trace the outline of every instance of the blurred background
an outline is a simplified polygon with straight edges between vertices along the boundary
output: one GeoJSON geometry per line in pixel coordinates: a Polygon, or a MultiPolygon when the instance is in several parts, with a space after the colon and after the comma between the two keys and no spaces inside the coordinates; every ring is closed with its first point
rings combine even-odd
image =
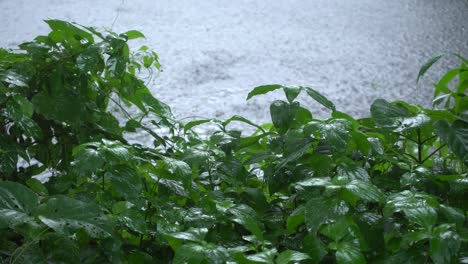
{"type": "MultiPolygon", "coordinates": [[[[429,72],[428,76],[416,86],[416,78],[420,67],[430,58],[444,52],[454,52],[468,57],[468,4],[466,0],[240,0],[233,1],[223,0],[114,0],[0,0],[0,47],[12,48],[40,34],[48,34],[47,25],[41,20],[49,18],[60,19],[121,33],[133,29],[143,32],[147,39],[133,42],[134,48],[144,44],[154,49],[160,57],[164,72],[155,74],[148,84],[154,95],[171,106],[177,118],[184,118],[192,116],[226,118],[238,113],[256,122],[269,122],[269,102],[285,98],[282,94],[274,93],[245,102],[248,92],[255,86],[272,83],[309,86],[329,97],[336,105],[338,110],[360,117],[368,115],[371,102],[377,98],[392,100],[402,99],[427,106],[431,103],[433,90],[431,84],[456,60],[445,59],[429,72]]],[[[299,100],[318,117],[326,117],[327,112],[303,95],[299,100]]]]}

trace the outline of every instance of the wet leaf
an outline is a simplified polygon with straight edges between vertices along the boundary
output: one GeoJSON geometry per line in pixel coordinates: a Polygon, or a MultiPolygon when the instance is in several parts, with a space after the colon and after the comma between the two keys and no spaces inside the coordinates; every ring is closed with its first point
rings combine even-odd
{"type": "Polygon", "coordinates": [[[281,252],[276,259],[275,263],[282,264],[287,264],[292,262],[295,263],[296,261],[300,261],[310,259],[310,258],[307,254],[300,252],[290,250],[286,250],[286,251],[281,252]]]}
{"type": "Polygon", "coordinates": [[[94,238],[101,238],[111,236],[113,226],[110,219],[104,214],[98,206],[92,203],[87,203],[64,196],[57,196],[50,199],[44,204],[39,207],[37,214],[40,220],[45,224],[57,232],[64,234],[72,234],[81,228],[85,229],[90,236],[94,238]]]}
{"type": "Polygon", "coordinates": [[[347,184],[343,187],[353,195],[358,197],[363,200],[367,202],[380,202],[383,196],[382,192],[374,185],[371,183],[359,180],[354,180],[347,184]]]}
{"type": "Polygon", "coordinates": [[[432,260],[436,263],[451,263],[457,258],[459,249],[461,245],[461,241],[460,237],[452,228],[449,224],[444,224],[434,228],[432,237],[430,241],[430,253],[432,260]]]}
{"type": "Polygon", "coordinates": [[[294,120],[294,118],[299,106],[296,102],[289,104],[286,102],[279,100],[275,100],[270,106],[270,113],[272,121],[279,134],[284,134],[290,127],[294,120]]]}
{"type": "Polygon", "coordinates": [[[228,212],[232,215],[231,220],[243,226],[248,230],[260,240],[263,240],[263,232],[261,227],[260,227],[258,219],[255,211],[250,207],[246,205],[239,205],[229,209],[228,212]]]}
{"type": "Polygon", "coordinates": [[[282,88],[282,87],[284,87],[278,84],[272,84],[270,85],[265,85],[256,87],[250,92],[249,93],[246,100],[248,100],[253,97],[257,95],[265,94],[272,91],[282,88]]]}
{"type": "Polygon", "coordinates": [[[342,201],[332,198],[320,197],[316,197],[308,200],[305,206],[305,222],[307,226],[313,230],[316,230],[320,228],[320,225],[328,221],[337,219],[338,217],[346,214],[349,210],[349,208],[344,201],[342,201]]]}
{"type": "Polygon", "coordinates": [[[434,64],[440,59],[443,57],[443,54],[436,56],[432,58],[423,65],[420,70],[418,74],[418,76],[416,82],[419,82],[420,78],[422,78],[424,75],[432,66],[434,64]]]}
{"type": "Polygon", "coordinates": [[[125,34],[128,38],[129,40],[133,39],[142,38],[146,38],[143,33],[139,32],[141,31],[133,30],[129,30],[131,31],[128,31],[122,34],[125,34]]]}
{"type": "Polygon", "coordinates": [[[301,91],[302,90],[301,87],[283,87],[283,89],[285,93],[287,99],[289,103],[292,103],[297,97],[301,91]]]}
{"type": "Polygon", "coordinates": [[[311,88],[307,87],[303,87],[309,96],[322,105],[327,108],[333,111],[336,111],[335,105],[329,100],[324,96],[315,90],[311,88]]]}
{"type": "Polygon", "coordinates": [[[38,205],[39,200],[36,194],[32,191],[21,184],[14,182],[5,181],[0,183],[0,228],[9,228],[25,223],[29,222],[33,220],[32,214],[38,205]]]}
{"type": "Polygon", "coordinates": [[[451,125],[446,121],[440,120],[434,124],[435,131],[447,144],[450,149],[461,159],[465,162],[467,162],[468,146],[468,124],[462,121],[458,120],[451,125]]]}
{"type": "Polygon", "coordinates": [[[363,264],[367,263],[363,255],[357,246],[354,245],[346,242],[342,242],[337,245],[337,249],[336,254],[337,263],[342,264],[352,263],[359,264],[363,264]]]}
{"type": "Polygon", "coordinates": [[[387,203],[384,210],[384,215],[389,215],[395,212],[403,212],[408,219],[427,229],[433,228],[431,227],[435,225],[437,219],[437,215],[436,206],[438,205],[434,198],[426,194],[421,194],[409,191],[405,191],[392,195],[388,198],[387,203]]]}

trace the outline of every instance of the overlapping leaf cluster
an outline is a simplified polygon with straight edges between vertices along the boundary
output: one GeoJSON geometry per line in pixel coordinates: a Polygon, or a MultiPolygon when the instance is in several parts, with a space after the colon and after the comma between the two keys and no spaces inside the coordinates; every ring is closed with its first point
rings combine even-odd
{"type": "MultiPolygon", "coordinates": [[[[119,35],[112,32],[101,33],[91,28],[56,20],[47,20],[52,32],[20,46],[20,51],[0,50],[0,260],[9,263],[407,263],[449,263],[468,262],[468,183],[466,166],[468,162],[468,108],[465,92],[468,87],[468,62],[460,56],[461,66],[450,71],[436,84],[434,108],[428,109],[400,101],[392,103],[377,99],[371,106],[371,118],[355,119],[337,110],[333,103],[312,88],[268,85],[255,88],[246,99],[282,88],[287,99],[274,101],[270,107],[272,124],[258,125],[238,115],[223,121],[213,119],[197,120],[184,124],[173,119],[169,107],[154,98],[138,75],[141,69],[160,68],[156,54],[145,47],[131,54],[126,41],[144,36],[140,32],[130,31],[119,35]],[[319,120],[295,99],[303,92],[332,112],[329,119],[319,120]],[[128,133],[147,133],[154,138],[153,147],[128,143],[125,139],[128,133]],[[191,128],[208,122],[215,123],[219,128],[207,138],[199,137],[191,128]],[[257,128],[250,136],[229,128],[231,122],[242,122],[257,128]],[[116,108],[123,112],[120,123],[111,110],[116,108]]],[[[421,77],[440,56],[421,68],[421,77]]]]}

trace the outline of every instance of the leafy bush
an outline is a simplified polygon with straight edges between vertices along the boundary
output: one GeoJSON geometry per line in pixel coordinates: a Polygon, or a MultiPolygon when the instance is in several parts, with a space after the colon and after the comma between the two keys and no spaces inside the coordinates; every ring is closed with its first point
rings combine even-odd
{"type": "MultiPolygon", "coordinates": [[[[91,28],[56,20],[47,20],[52,32],[21,45],[18,52],[0,49],[0,255],[2,262],[15,263],[365,263],[449,263],[468,262],[468,243],[467,202],[468,126],[466,90],[468,86],[468,61],[459,55],[461,66],[447,72],[435,86],[434,109],[428,109],[401,101],[390,102],[380,99],[371,104],[371,118],[355,119],[337,110],[332,102],[311,88],[267,85],[254,88],[246,99],[279,89],[284,91],[287,100],[275,100],[270,107],[272,124],[257,125],[239,115],[223,121],[214,119],[196,120],[185,124],[174,120],[168,106],[154,98],[138,75],[141,70],[159,69],[158,55],[144,46],[131,54],[126,41],[145,36],[136,30],[117,35],[112,32],[101,33],[91,28]],[[318,120],[295,99],[303,91],[332,112],[328,120],[318,120]],[[125,133],[146,133],[154,137],[153,147],[127,143],[125,133]],[[206,139],[197,135],[192,128],[210,122],[220,127],[206,139]],[[229,129],[230,122],[243,122],[258,128],[254,134],[245,136],[239,131],[229,129]],[[118,107],[125,116],[122,123],[109,111],[118,107]],[[152,124],[149,128],[142,120],[150,120],[152,124]]],[[[422,68],[418,79],[440,58],[436,57],[422,68]]]]}

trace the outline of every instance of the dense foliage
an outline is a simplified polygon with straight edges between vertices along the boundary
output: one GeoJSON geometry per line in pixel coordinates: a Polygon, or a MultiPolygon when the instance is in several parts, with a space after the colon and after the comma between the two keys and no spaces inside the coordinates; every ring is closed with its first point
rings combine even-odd
{"type": "MultiPolygon", "coordinates": [[[[131,54],[126,41],[145,36],[136,30],[119,35],[112,32],[101,33],[91,28],[56,20],[47,20],[52,32],[21,45],[17,51],[0,49],[0,262],[13,263],[429,263],[468,263],[468,177],[468,103],[465,93],[468,87],[468,61],[456,54],[462,65],[447,72],[435,86],[434,108],[428,109],[401,101],[376,100],[370,107],[371,118],[355,119],[337,110],[332,102],[311,88],[270,85],[255,87],[246,99],[282,88],[287,99],[274,101],[270,107],[272,123],[259,126],[238,115],[223,121],[211,119],[182,123],[174,120],[169,107],[153,97],[139,76],[141,71],[159,69],[158,56],[145,46],[131,54]],[[329,119],[319,121],[295,99],[302,91],[332,112],[329,119]],[[127,143],[125,134],[146,133],[155,139],[150,146],[127,143]],[[191,128],[210,122],[220,127],[206,139],[198,136],[191,128]],[[231,122],[243,122],[258,129],[251,136],[228,128],[231,122]],[[123,115],[118,120],[110,109],[118,109],[123,115]]],[[[420,71],[420,78],[440,56],[428,62],[420,71]]]]}

